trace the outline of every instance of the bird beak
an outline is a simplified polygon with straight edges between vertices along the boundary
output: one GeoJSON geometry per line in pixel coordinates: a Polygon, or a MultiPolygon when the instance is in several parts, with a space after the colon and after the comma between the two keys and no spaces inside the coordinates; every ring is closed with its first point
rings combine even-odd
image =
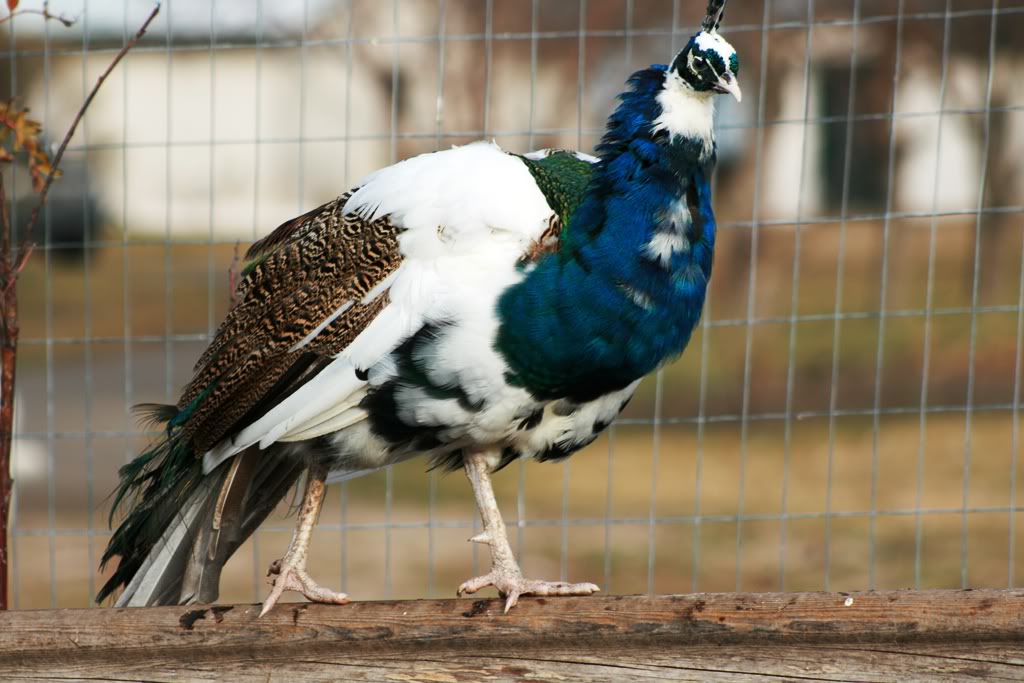
{"type": "Polygon", "coordinates": [[[715,87],[716,92],[724,94],[731,94],[738,102],[742,102],[742,93],[737,80],[731,74],[727,72],[720,77],[715,87]]]}

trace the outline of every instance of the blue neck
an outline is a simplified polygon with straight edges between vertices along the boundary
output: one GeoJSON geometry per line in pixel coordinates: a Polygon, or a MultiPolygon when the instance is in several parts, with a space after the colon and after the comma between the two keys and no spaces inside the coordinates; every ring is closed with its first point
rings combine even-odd
{"type": "Polygon", "coordinates": [[[496,345],[510,366],[509,380],[525,387],[539,398],[569,397],[575,400],[588,400],[625,386],[682,353],[700,316],[711,271],[715,229],[709,181],[715,154],[704,155],[700,141],[652,133],[652,124],[662,112],[656,98],[662,87],[666,67],[656,66],[634,75],[597,151],[601,155],[585,197],[563,233],[559,250],[542,258],[525,277],[502,296],[497,307],[501,324],[496,345]]]}

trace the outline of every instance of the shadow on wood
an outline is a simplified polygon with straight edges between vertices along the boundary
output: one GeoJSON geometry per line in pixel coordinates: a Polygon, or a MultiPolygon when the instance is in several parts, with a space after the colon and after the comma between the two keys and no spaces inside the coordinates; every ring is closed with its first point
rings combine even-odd
{"type": "Polygon", "coordinates": [[[677,680],[732,681],[779,677],[806,680],[1020,680],[1024,673],[1024,591],[967,590],[846,593],[724,594],[527,599],[506,616],[498,599],[356,602],[342,607],[285,603],[257,621],[258,605],[230,605],[147,608],[0,612],[0,675],[6,680],[44,680],[86,678],[93,680],[400,680],[404,681],[551,680],[677,680]]]}

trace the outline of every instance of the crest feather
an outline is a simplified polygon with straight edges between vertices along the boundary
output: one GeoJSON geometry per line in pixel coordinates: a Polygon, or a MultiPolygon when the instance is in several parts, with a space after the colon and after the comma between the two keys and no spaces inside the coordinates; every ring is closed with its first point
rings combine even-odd
{"type": "Polygon", "coordinates": [[[709,0],[707,9],[706,16],[702,23],[702,30],[709,33],[717,31],[720,25],[724,15],[724,6],[728,0],[709,0]]]}

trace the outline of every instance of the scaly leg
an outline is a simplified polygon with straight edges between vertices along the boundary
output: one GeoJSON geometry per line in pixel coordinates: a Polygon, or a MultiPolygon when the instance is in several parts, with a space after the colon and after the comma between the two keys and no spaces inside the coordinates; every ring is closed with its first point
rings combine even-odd
{"type": "Polygon", "coordinates": [[[285,557],[271,563],[267,575],[276,577],[271,581],[273,589],[263,604],[259,617],[263,616],[274,606],[285,590],[301,592],[309,601],[330,604],[345,604],[349,601],[347,595],[321,587],[306,573],[305,569],[311,533],[322,506],[328,469],[321,465],[314,465],[309,469],[297,525],[285,557]]]}
{"type": "Polygon", "coordinates": [[[494,586],[506,600],[504,610],[506,614],[517,603],[520,595],[552,596],[589,595],[599,591],[599,587],[591,583],[581,583],[551,582],[525,579],[508,543],[506,531],[491,485],[487,452],[471,452],[465,458],[465,470],[473,489],[485,531],[469,540],[490,545],[493,566],[488,574],[465,582],[458,588],[458,595],[473,593],[487,586],[494,586]]]}

